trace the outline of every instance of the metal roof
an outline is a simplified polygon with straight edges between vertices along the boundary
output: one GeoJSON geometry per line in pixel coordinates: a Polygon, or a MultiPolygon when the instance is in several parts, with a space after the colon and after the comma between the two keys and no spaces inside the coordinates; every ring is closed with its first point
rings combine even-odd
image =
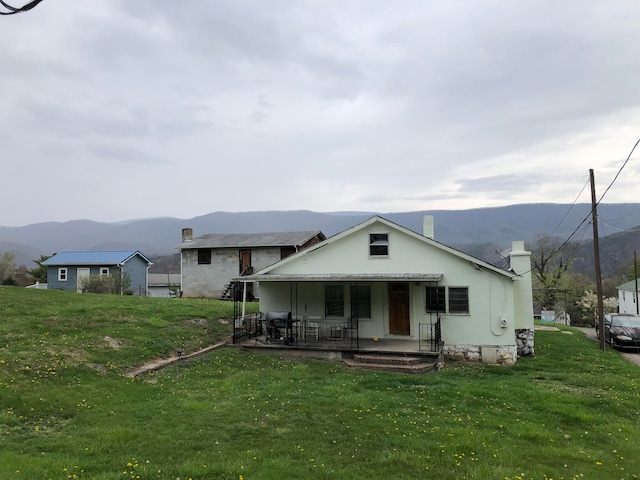
{"type": "Polygon", "coordinates": [[[364,282],[383,281],[429,281],[434,282],[442,279],[443,274],[437,273],[396,273],[382,274],[380,273],[370,274],[274,274],[262,274],[238,277],[233,279],[235,281],[323,281],[347,281],[356,282],[360,281],[364,282]]]}
{"type": "Polygon", "coordinates": [[[198,237],[191,241],[181,243],[177,248],[182,249],[207,248],[260,247],[300,246],[317,235],[321,235],[321,240],[325,238],[321,231],[296,231],[292,232],[278,232],[258,233],[236,234],[206,234],[198,237]]]}
{"type": "Polygon", "coordinates": [[[48,266],[63,265],[98,265],[102,266],[117,265],[124,263],[134,256],[138,255],[149,264],[153,263],[138,251],[72,251],[68,252],[61,252],[41,263],[48,266]]]}
{"type": "MultiPolygon", "coordinates": [[[[617,290],[634,291],[635,291],[636,287],[636,283],[635,279],[634,279],[616,287],[617,290]]],[[[639,286],[640,284],[640,279],[638,282],[639,286]]]]}

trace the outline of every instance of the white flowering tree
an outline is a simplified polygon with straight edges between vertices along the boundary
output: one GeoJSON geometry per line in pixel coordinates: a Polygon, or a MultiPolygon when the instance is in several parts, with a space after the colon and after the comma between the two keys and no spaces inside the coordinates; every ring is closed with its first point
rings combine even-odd
{"type": "MultiPolygon", "coordinates": [[[[593,315],[594,323],[597,321],[597,295],[592,291],[587,289],[577,303],[580,309],[584,312],[586,317],[589,314],[593,315]]],[[[618,308],[618,297],[603,297],[603,312],[604,314],[617,312],[618,308]]]]}

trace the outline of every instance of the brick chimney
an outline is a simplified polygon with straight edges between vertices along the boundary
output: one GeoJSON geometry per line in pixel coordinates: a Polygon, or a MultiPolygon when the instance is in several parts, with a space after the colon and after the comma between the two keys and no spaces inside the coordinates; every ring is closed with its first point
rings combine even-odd
{"type": "Polygon", "coordinates": [[[428,237],[426,238],[434,239],[434,221],[433,216],[429,215],[425,215],[423,219],[423,236],[428,237]]]}
{"type": "Polygon", "coordinates": [[[182,231],[182,242],[184,243],[193,241],[193,229],[191,228],[183,228],[182,231]]]}

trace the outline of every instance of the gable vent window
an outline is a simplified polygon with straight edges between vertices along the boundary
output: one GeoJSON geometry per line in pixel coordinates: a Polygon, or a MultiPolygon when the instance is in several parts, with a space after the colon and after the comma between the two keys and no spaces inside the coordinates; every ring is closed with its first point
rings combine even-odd
{"type": "Polygon", "coordinates": [[[211,264],[211,249],[198,249],[198,264],[211,264]]]}
{"type": "Polygon", "coordinates": [[[388,233],[373,233],[369,235],[369,255],[378,257],[383,256],[388,256],[389,252],[388,233]]]}

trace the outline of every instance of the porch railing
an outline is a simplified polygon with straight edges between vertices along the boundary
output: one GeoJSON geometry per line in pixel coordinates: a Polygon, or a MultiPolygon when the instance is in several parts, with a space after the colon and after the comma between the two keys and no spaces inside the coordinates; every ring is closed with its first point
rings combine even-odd
{"type": "Polygon", "coordinates": [[[234,319],[233,338],[233,343],[238,344],[249,339],[256,338],[262,334],[263,321],[263,317],[261,313],[253,313],[249,314],[245,314],[244,316],[236,314],[234,319]]]}
{"type": "Polygon", "coordinates": [[[424,324],[419,324],[419,350],[424,351],[438,352],[440,350],[441,340],[441,319],[439,316],[435,322],[424,324]]]}
{"type": "MultiPolygon", "coordinates": [[[[317,322],[302,320],[294,323],[290,333],[293,340],[292,344],[287,337],[287,347],[302,348],[334,348],[340,350],[359,349],[359,323],[357,318],[351,318],[343,321],[317,322]]],[[[278,338],[268,338],[265,324],[266,318],[262,313],[248,314],[242,315],[236,311],[233,332],[233,343],[238,344],[254,338],[256,342],[278,344],[278,338]]],[[[281,327],[281,334],[286,337],[285,333],[281,327]]]]}

